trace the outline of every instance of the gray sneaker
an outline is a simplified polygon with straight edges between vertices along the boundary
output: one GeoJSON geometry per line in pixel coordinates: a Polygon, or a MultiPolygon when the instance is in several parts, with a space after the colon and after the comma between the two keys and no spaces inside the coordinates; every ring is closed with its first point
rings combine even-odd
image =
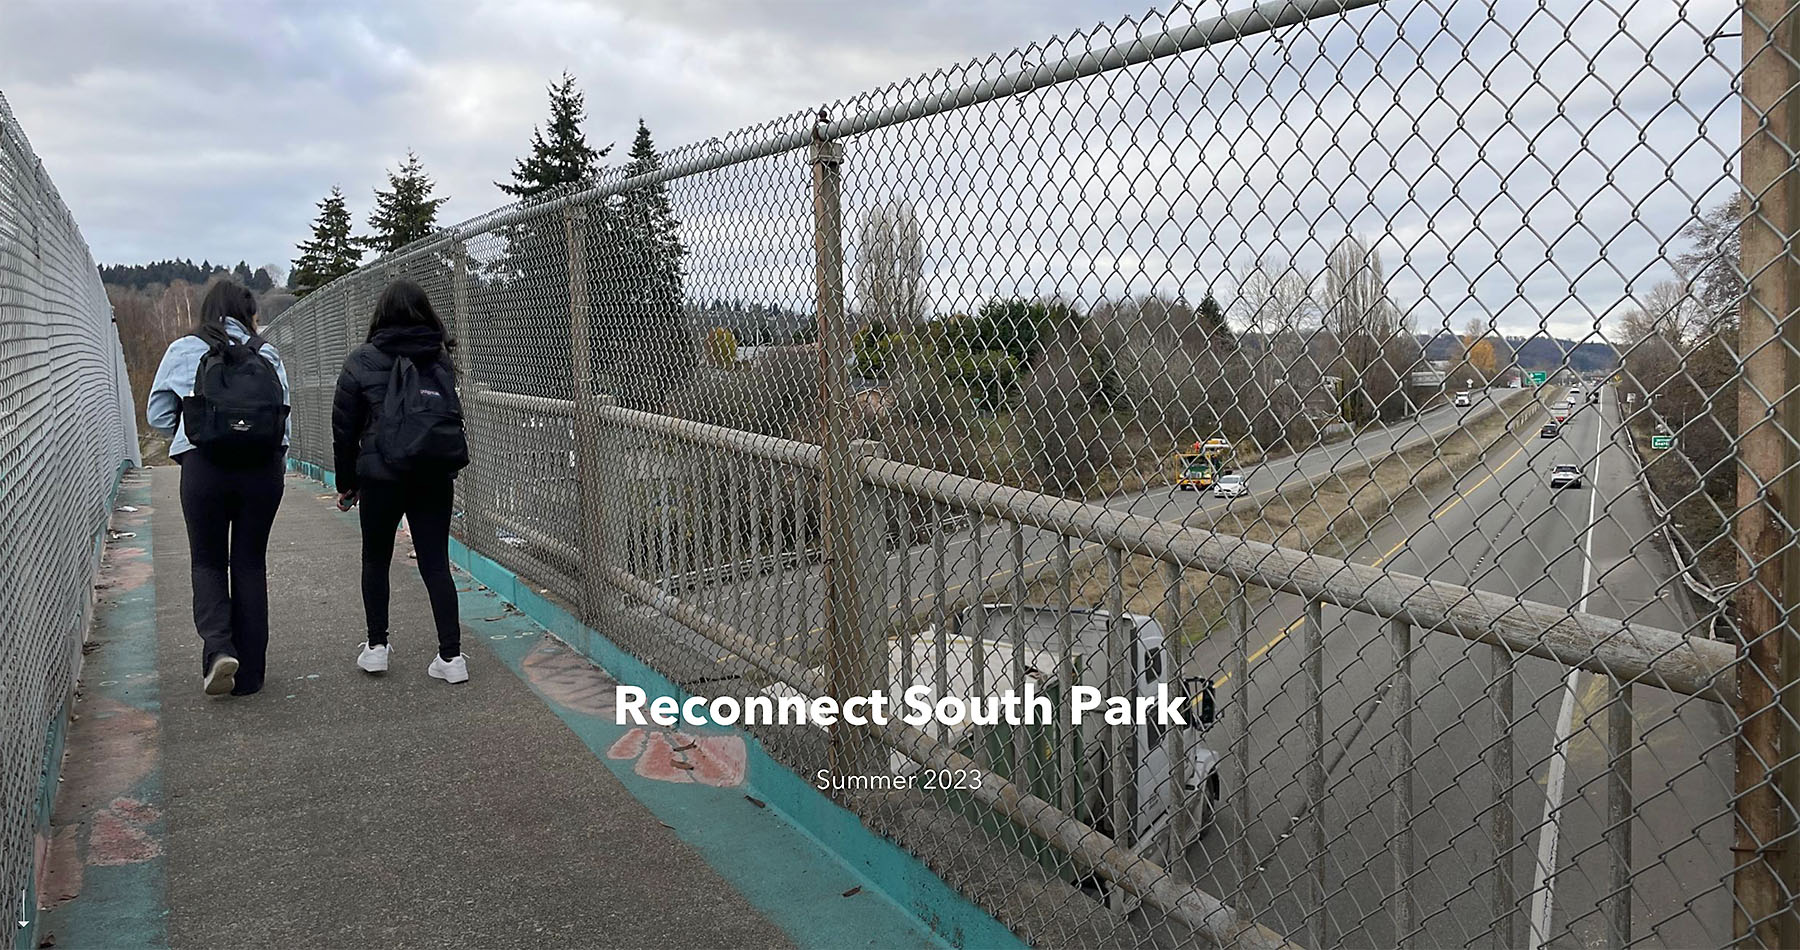
{"type": "Polygon", "coordinates": [[[214,659],[203,679],[203,688],[206,695],[217,696],[230,693],[235,685],[235,674],[239,667],[239,661],[233,656],[222,654],[214,659]]]}

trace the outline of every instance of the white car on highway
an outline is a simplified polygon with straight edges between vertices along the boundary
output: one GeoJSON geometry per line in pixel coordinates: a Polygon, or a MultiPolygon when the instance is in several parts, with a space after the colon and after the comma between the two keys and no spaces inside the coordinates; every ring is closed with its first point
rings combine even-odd
{"type": "Polygon", "coordinates": [[[1575,464],[1558,464],[1553,467],[1550,477],[1550,486],[1553,490],[1568,487],[1578,488],[1582,486],[1583,478],[1581,471],[1575,464]]]}
{"type": "Polygon", "coordinates": [[[1457,392],[1454,398],[1454,406],[1459,407],[1467,407],[1471,405],[1471,398],[1469,392],[1457,392]]]}
{"type": "Polygon", "coordinates": [[[1248,494],[1248,488],[1244,475],[1234,474],[1220,476],[1213,486],[1212,491],[1213,496],[1219,498],[1230,498],[1242,496],[1248,494]]]}

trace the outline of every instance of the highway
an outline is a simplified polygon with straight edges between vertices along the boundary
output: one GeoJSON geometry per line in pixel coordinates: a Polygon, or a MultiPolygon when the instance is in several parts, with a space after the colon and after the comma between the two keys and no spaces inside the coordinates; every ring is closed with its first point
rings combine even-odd
{"type": "MultiPolygon", "coordinates": [[[[1248,833],[1260,869],[1241,893],[1224,848],[1238,837],[1233,801],[1223,803],[1220,831],[1188,854],[1202,888],[1248,905],[1261,921],[1309,941],[1302,914],[1325,906],[1328,940],[1354,945],[1393,945],[1395,934],[1382,900],[1391,889],[1393,704],[1386,699],[1394,663],[1383,620],[1328,607],[1323,611],[1323,698],[1327,760],[1343,758],[1325,780],[1326,901],[1311,898],[1310,826],[1291,819],[1303,814],[1310,756],[1302,718],[1306,663],[1297,622],[1304,608],[1294,597],[1254,597],[1251,647],[1262,652],[1243,685],[1228,679],[1229,635],[1215,636],[1199,653],[1221,682],[1222,722],[1203,741],[1230,750],[1239,739],[1230,703],[1248,703],[1251,776],[1225,779],[1230,794],[1248,794],[1253,821],[1248,833]]],[[[1490,591],[1678,630],[1693,623],[1671,588],[1672,569],[1650,539],[1654,522],[1636,486],[1632,459],[1609,391],[1600,407],[1582,404],[1556,439],[1506,440],[1432,504],[1401,512],[1351,559],[1490,591]],[[1580,489],[1549,489],[1551,465],[1577,463],[1588,477],[1580,489]]],[[[1605,845],[1608,680],[1586,672],[1571,676],[1555,662],[1524,656],[1506,659],[1514,673],[1510,861],[1514,886],[1512,931],[1493,945],[1572,947],[1605,944],[1606,929],[1598,901],[1611,886],[1605,845]]],[[[1496,801],[1489,749],[1497,748],[1491,671],[1497,649],[1441,634],[1415,632],[1415,846],[1420,866],[1410,885],[1421,928],[1416,946],[1482,945],[1496,917],[1490,905],[1496,862],[1488,823],[1496,801]]],[[[1728,870],[1731,769],[1724,709],[1640,685],[1633,696],[1632,788],[1635,808],[1633,937],[1676,946],[1718,945],[1729,939],[1729,901],[1720,884],[1728,870]]]]}

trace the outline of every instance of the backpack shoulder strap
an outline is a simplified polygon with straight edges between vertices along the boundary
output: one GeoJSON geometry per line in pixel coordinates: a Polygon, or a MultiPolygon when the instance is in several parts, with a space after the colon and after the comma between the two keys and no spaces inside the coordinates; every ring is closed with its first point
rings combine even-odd
{"type": "Polygon", "coordinates": [[[395,357],[387,373],[387,386],[382,398],[382,407],[381,422],[386,425],[392,425],[403,403],[402,387],[404,370],[400,357],[395,357]]]}
{"type": "Polygon", "coordinates": [[[210,358],[220,353],[222,349],[219,345],[198,334],[187,334],[205,348],[196,359],[196,364],[193,391],[196,395],[200,393],[201,381],[204,377],[207,363],[210,358]]]}

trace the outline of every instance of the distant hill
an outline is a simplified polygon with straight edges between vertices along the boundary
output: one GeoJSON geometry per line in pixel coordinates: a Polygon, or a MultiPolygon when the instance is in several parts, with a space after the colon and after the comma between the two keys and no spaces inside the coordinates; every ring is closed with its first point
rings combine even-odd
{"type": "Polygon", "coordinates": [[[1563,365],[1565,357],[1570,368],[1579,373],[1593,373],[1615,369],[1619,364],[1618,354],[1610,344],[1595,342],[1576,342],[1540,335],[1529,337],[1509,337],[1508,341],[1518,355],[1518,363],[1527,370],[1552,370],[1563,365]]]}
{"type": "MultiPolygon", "coordinates": [[[[1529,337],[1519,336],[1504,336],[1505,348],[1514,353],[1517,364],[1525,370],[1549,371],[1563,366],[1566,353],[1568,365],[1577,372],[1589,373],[1606,371],[1618,367],[1618,354],[1610,344],[1595,342],[1577,342],[1538,334],[1529,337]]],[[[1462,341],[1456,334],[1445,331],[1419,335],[1420,343],[1428,360],[1455,360],[1461,355],[1462,341]]],[[[1502,362],[1508,361],[1504,352],[1499,355],[1502,362]]]]}

